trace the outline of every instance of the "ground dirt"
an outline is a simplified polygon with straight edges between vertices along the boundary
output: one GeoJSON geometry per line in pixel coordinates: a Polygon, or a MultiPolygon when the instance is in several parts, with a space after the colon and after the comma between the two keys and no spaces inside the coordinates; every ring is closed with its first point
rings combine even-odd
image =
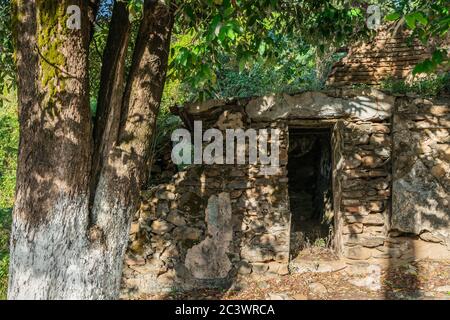
{"type": "Polygon", "coordinates": [[[406,300],[415,299],[429,299],[450,300],[450,261],[417,261],[419,262],[404,263],[385,269],[369,268],[363,265],[347,266],[333,272],[311,272],[293,273],[283,276],[264,277],[256,275],[248,275],[240,280],[236,280],[228,289],[218,290],[196,290],[188,292],[174,291],[168,294],[140,296],[140,299],[195,300],[213,299],[218,300],[239,300],[243,299],[256,300],[270,299],[275,300],[312,300],[323,299],[327,300],[396,299],[406,300]]]}

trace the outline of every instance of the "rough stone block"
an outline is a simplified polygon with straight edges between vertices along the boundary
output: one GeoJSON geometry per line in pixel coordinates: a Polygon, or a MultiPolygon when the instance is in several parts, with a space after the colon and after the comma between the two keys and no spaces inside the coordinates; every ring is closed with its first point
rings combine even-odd
{"type": "Polygon", "coordinates": [[[356,260],[365,260],[369,259],[372,255],[372,250],[361,246],[353,246],[351,247],[346,247],[344,251],[344,256],[349,259],[356,260]]]}
{"type": "Polygon", "coordinates": [[[345,234],[358,234],[363,232],[363,224],[361,223],[353,223],[351,224],[345,225],[342,229],[342,233],[345,234]]]}

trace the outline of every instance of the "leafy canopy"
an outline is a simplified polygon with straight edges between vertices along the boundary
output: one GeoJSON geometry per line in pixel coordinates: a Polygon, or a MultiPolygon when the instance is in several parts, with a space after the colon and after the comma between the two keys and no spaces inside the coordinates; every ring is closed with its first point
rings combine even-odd
{"type": "Polygon", "coordinates": [[[415,1],[398,1],[396,6],[392,12],[386,16],[386,20],[391,21],[403,20],[408,28],[412,31],[412,37],[420,40],[424,45],[428,45],[430,40],[434,40],[437,46],[433,53],[431,58],[426,59],[414,67],[413,74],[422,73],[430,73],[435,72],[441,66],[444,70],[448,70],[450,66],[449,52],[442,46],[448,38],[450,26],[450,1],[446,0],[439,0],[429,1],[417,0],[415,1]]]}

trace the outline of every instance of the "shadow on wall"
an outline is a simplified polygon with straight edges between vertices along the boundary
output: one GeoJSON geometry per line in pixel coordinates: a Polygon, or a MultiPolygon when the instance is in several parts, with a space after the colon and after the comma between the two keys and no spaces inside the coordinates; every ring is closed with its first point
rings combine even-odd
{"type": "Polygon", "coordinates": [[[450,188],[449,159],[450,144],[448,139],[450,132],[447,119],[450,110],[448,101],[431,101],[423,99],[398,99],[393,122],[393,157],[397,160],[393,162],[393,183],[391,229],[389,241],[389,254],[393,259],[389,259],[389,267],[386,278],[387,284],[385,294],[386,299],[402,298],[396,292],[402,287],[409,287],[406,297],[415,298],[424,297],[420,289],[426,285],[420,277],[420,265],[414,264],[405,264],[399,266],[395,259],[401,253],[406,254],[409,261],[424,259],[430,256],[448,258],[448,249],[450,238],[450,221],[449,192],[450,188]],[[400,271],[403,277],[397,276],[400,271]]]}
{"type": "Polygon", "coordinates": [[[245,174],[246,169],[227,166],[206,167],[199,165],[188,167],[186,171],[178,173],[172,182],[149,190],[145,195],[145,200],[132,226],[132,234],[126,257],[123,277],[125,294],[153,293],[162,291],[169,292],[167,299],[171,292],[183,291],[201,288],[227,289],[232,285],[240,267],[239,252],[244,231],[242,227],[245,213],[245,201],[244,196],[248,178],[245,174]],[[235,176],[235,180],[231,183],[226,179],[235,176]]]}

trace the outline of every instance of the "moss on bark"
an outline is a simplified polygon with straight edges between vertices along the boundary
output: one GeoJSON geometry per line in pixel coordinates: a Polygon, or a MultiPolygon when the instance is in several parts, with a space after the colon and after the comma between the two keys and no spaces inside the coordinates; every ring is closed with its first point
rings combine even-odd
{"type": "Polygon", "coordinates": [[[55,95],[64,89],[64,79],[61,74],[65,68],[66,60],[62,50],[63,41],[66,25],[66,15],[64,2],[56,0],[50,1],[39,0],[37,3],[37,19],[38,25],[37,44],[40,54],[41,78],[41,84],[46,93],[47,97],[50,101],[54,101],[55,95]]]}

